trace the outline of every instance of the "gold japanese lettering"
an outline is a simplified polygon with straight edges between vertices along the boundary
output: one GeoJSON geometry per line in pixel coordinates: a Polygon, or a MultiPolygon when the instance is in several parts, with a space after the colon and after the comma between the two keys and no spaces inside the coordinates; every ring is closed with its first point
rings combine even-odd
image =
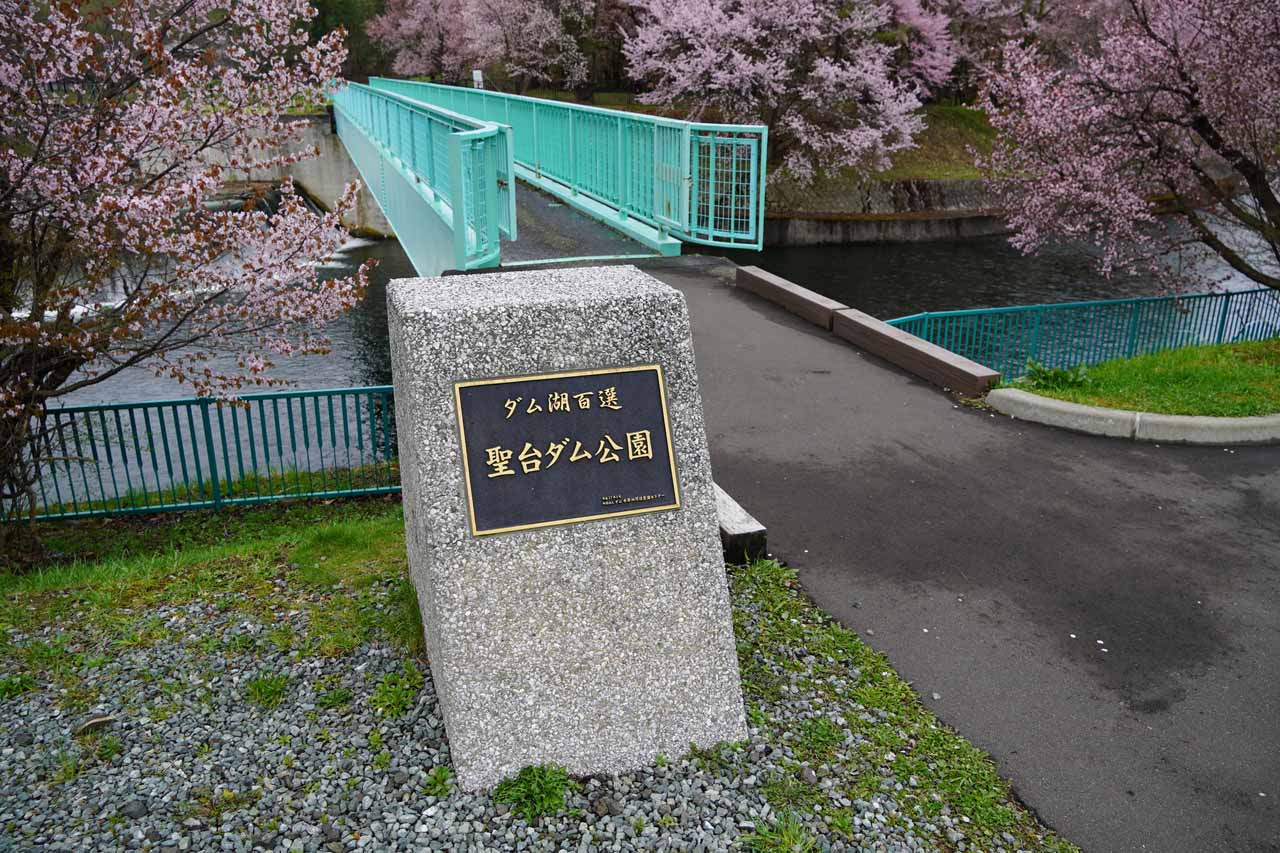
{"type": "Polygon", "coordinates": [[[610,435],[605,434],[601,441],[597,451],[598,456],[598,460],[601,464],[609,462],[616,462],[621,460],[616,452],[622,449],[610,435]]]}
{"type": "Polygon", "coordinates": [[[653,459],[653,450],[650,430],[631,432],[626,433],[628,456],[629,460],[644,458],[653,459]]]}
{"type": "Polygon", "coordinates": [[[520,462],[524,473],[528,474],[540,471],[542,462],[541,459],[542,453],[531,445],[531,443],[527,442],[517,458],[520,462]]]}
{"type": "Polygon", "coordinates": [[[546,469],[552,467],[558,460],[565,447],[569,444],[570,439],[566,437],[562,442],[554,442],[550,444],[546,453],[547,460],[546,469]]]}
{"type": "Polygon", "coordinates": [[[610,387],[597,391],[597,395],[599,402],[599,407],[604,409],[621,410],[621,407],[615,385],[610,387]]]}
{"type": "Polygon", "coordinates": [[[507,412],[506,419],[510,419],[516,411],[519,403],[523,398],[518,396],[516,399],[509,399],[503,404],[507,412]]]}
{"type": "Polygon", "coordinates": [[[542,407],[538,403],[536,398],[531,398],[525,412],[530,414],[543,411],[542,407]]]}
{"type": "Polygon", "coordinates": [[[590,407],[592,396],[591,392],[584,392],[574,395],[578,406],[579,410],[588,410],[590,407]]]}
{"type": "Polygon", "coordinates": [[[575,441],[575,447],[570,458],[570,462],[575,462],[580,461],[583,459],[589,459],[593,458],[592,454],[583,448],[580,441],[575,441]]]}
{"type": "Polygon", "coordinates": [[[486,464],[494,470],[486,476],[493,478],[501,476],[514,475],[515,471],[508,467],[514,451],[504,449],[499,446],[486,449],[486,464]]]}
{"type": "Polygon", "coordinates": [[[548,412],[570,412],[569,396],[567,392],[552,392],[548,397],[548,412]]]}

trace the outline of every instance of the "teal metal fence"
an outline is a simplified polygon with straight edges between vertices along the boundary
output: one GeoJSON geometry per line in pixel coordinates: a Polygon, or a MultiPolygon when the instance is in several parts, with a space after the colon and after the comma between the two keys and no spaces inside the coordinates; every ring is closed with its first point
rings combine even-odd
{"type": "Polygon", "coordinates": [[[397,236],[420,275],[435,275],[446,269],[470,269],[498,266],[501,238],[517,239],[512,129],[358,84],[348,84],[333,96],[338,134],[376,200],[397,231],[397,236]]]}
{"type": "Polygon", "coordinates": [[[75,518],[258,503],[288,498],[390,493],[400,491],[391,385],[356,388],[246,395],[237,405],[201,398],[51,408],[32,432],[40,444],[32,449],[40,462],[40,476],[35,490],[38,517],[75,518]]]}
{"type": "Polygon", "coordinates": [[[1239,292],[1142,298],[921,313],[888,321],[894,326],[1000,372],[1006,380],[1024,374],[1029,359],[1051,367],[1066,368],[1190,345],[1266,339],[1280,335],[1280,292],[1265,288],[1239,292]]]}
{"type": "Polygon", "coordinates": [[[470,88],[373,77],[369,84],[379,91],[394,92],[420,102],[509,127],[514,131],[514,158],[519,176],[596,216],[609,219],[623,230],[632,219],[657,231],[660,241],[656,245],[641,234],[632,235],[665,251],[668,234],[685,241],[718,247],[762,248],[768,131],[765,126],[697,123],[470,88]]]}

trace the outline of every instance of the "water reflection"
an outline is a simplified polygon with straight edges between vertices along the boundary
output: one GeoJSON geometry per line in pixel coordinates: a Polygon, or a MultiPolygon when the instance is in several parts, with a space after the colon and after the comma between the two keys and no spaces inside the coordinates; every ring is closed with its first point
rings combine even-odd
{"type": "Polygon", "coordinates": [[[1158,284],[1148,275],[1103,277],[1096,271],[1093,253],[1084,246],[1058,246],[1034,256],[1024,256],[1001,236],[962,241],[872,245],[770,248],[762,252],[725,253],[740,264],[753,264],[884,320],[925,311],[976,308],[1159,295],[1158,284]]]}

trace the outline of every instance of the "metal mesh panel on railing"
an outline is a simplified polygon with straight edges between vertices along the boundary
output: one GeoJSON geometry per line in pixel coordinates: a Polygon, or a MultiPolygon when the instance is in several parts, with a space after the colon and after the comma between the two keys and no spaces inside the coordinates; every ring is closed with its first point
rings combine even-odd
{"type": "Polygon", "coordinates": [[[712,245],[759,248],[762,244],[767,130],[761,126],[704,124],[488,91],[411,81],[371,78],[370,85],[417,101],[511,127],[514,138],[514,159],[534,182],[552,182],[572,195],[580,194],[616,211],[619,217],[630,217],[686,240],[712,245]]]}
{"type": "Polygon", "coordinates": [[[399,480],[391,386],[339,390],[248,395],[236,405],[201,399],[52,408],[32,427],[39,444],[33,450],[41,474],[34,487],[38,516],[51,518],[107,515],[263,502],[288,498],[398,492],[399,480]]]}
{"type": "Polygon", "coordinates": [[[1023,375],[1029,359],[1050,367],[1070,367],[1190,345],[1269,339],[1280,335],[1280,292],[1268,288],[1249,291],[1193,295],[925,313],[888,321],[894,326],[1000,372],[1006,379],[1023,375]]]}
{"type": "Polygon", "coordinates": [[[759,138],[731,133],[700,133],[693,136],[694,167],[693,175],[695,207],[690,227],[694,232],[705,235],[707,239],[732,242],[749,232],[758,203],[755,184],[750,178],[758,171],[759,138]]]}

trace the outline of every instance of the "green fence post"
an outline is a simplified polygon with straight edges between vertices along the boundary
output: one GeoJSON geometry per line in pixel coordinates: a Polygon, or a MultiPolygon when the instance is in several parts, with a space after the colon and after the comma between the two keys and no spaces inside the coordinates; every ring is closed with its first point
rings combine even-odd
{"type": "Polygon", "coordinates": [[[468,194],[464,185],[464,179],[462,143],[457,134],[452,134],[448,137],[451,184],[451,199],[453,218],[453,240],[456,269],[464,271],[467,267],[466,231],[467,227],[465,212],[468,194]]]}
{"type": "Polygon", "coordinates": [[[1133,357],[1136,351],[1138,318],[1140,309],[1142,303],[1137,302],[1133,302],[1130,307],[1130,318],[1127,339],[1126,351],[1128,357],[1133,357]]]}
{"type": "Polygon", "coordinates": [[[577,194],[578,181],[576,147],[576,132],[575,112],[569,111],[569,175],[570,191],[573,196],[577,194]]]}
{"type": "Polygon", "coordinates": [[[222,503],[218,469],[212,433],[212,427],[209,412],[210,399],[200,398],[199,402],[205,438],[206,449],[209,465],[209,477],[212,490],[212,498],[215,508],[220,507],[222,503]]]}
{"type": "Polygon", "coordinates": [[[1230,303],[1232,293],[1228,292],[1223,299],[1223,306],[1218,326],[1216,337],[1216,343],[1220,344],[1224,342],[1225,329],[1228,317],[1230,303]]]}

